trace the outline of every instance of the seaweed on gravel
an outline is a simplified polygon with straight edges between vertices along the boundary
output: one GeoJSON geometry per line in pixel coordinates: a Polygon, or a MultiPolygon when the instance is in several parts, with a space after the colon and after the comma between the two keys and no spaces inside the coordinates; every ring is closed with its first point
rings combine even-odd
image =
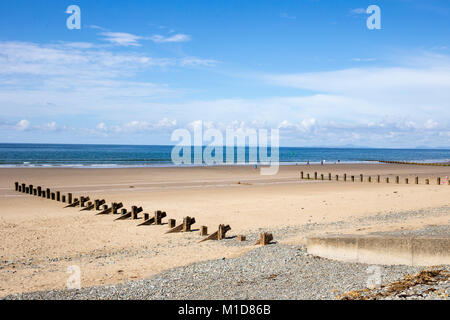
{"type": "Polygon", "coordinates": [[[350,291],[341,295],[339,298],[342,300],[370,300],[383,298],[397,295],[417,285],[428,285],[450,280],[450,271],[443,269],[433,269],[429,270],[423,270],[414,275],[408,274],[401,280],[393,282],[385,286],[383,286],[379,289],[367,289],[350,291]]]}

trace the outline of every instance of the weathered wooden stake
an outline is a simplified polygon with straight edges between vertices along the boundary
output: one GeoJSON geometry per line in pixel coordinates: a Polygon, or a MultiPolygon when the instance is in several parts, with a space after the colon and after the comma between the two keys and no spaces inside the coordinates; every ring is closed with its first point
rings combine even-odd
{"type": "Polygon", "coordinates": [[[246,241],[246,236],[244,235],[238,235],[237,240],[241,242],[244,241],[246,241]]]}
{"type": "Polygon", "coordinates": [[[134,220],[138,219],[138,213],[137,211],[138,207],[136,206],[132,206],[132,219],[134,220]]]}
{"type": "Polygon", "coordinates": [[[355,177],[353,174],[351,177],[351,181],[354,182],[355,182],[355,177]]]}
{"type": "Polygon", "coordinates": [[[386,183],[389,183],[389,177],[386,177],[386,183]]]}
{"type": "Polygon", "coordinates": [[[419,184],[419,177],[415,177],[415,184],[419,184]]]}
{"type": "Polygon", "coordinates": [[[117,203],[112,203],[112,214],[118,214],[118,211],[119,207],[117,203]]]}
{"type": "Polygon", "coordinates": [[[33,186],[31,183],[29,186],[29,194],[32,195],[33,193],[33,186]]]}
{"type": "Polygon", "coordinates": [[[37,190],[35,187],[33,190],[33,195],[36,196],[37,196],[37,190]]]}
{"type": "Polygon", "coordinates": [[[380,175],[377,175],[377,183],[380,183],[381,182],[381,178],[380,175]]]}
{"type": "Polygon", "coordinates": [[[347,175],[348,174],[344,173],[344,181],[347,181],[347,175]]]}
{"type": "Polygon", "coordinates": [[[368,182],[371,183],[372,182],[372,178],[370,175],[368,178],[368,182]]]}
{"type": "Polygon", "coordinates": [[[400,182],[400,177],[398,176],[396,176],[396,183],[399,184],[400,182]]]}
{"type": "Polygon", "coordinates": [[[183,219],[183,227],[182,231],[185,232],[191,231],[191,218],[188,216],[183,219]]]}
{"type": "Polygon", "coordinates": [[[51,195],[51,200],[55,200],[56,198],[56,196],[54,192],[52,192],[51,195]]]}
{"type": "Polygon", "coordinates": [[[17,182],[15,182],[15,191],[18,191],[19,189],[19,183],[17,182]]]}
{"type": "MultiPolygon", "coordinates": [[[[305,172],[301,171],[301,179],[304,179],[304,173],[305,172]]],[[[17,192],[17,187],[16,190],[17,192]]]]}
{"type": "Polygon", "coordinates": [[[72,204],[72,193],[68,193],[68,204],[72,204]]]}
{"type": "Polygon", "coordinates": [[[363,179],[363,174],[360,174],[360,182],[361,182],[365,181],[363,179]]]}
{"type": "Polygon", "coordinates": [[[56,193],[56,201],[59,201],[57,202],[61,201],[61,193],[62,192],[58,191],[56,193]]]}
{"type": "Polygon", "coordinates": [[[227,226],[226,226],[222,224],[220,224],[218,230],[218,240],[220,240],[225,239],[226,235],[225,237],[226,232],[230,230],[231,229],[228,224],[227,226]]]}
{"type": "Polygon", "coordinates": [[[133,219],[134,220],[138,219],[138,213],[142,212],[143,211],[142,207],[132,206],[132,208],[131,212],[127,212],[126,209],[123,209],[122,211],[122,215],[121,215],[117,218],[114,220],[125,220],[129,218],[133,219]]]}
{"type": "Polygon", "coordinates": [[[25,189],[25,193],[28,194],[29,194],[29,187],[26,187],[25,189]]]}
{"type": "Polygon", "coordinates": [[[405,184],[409,184],[409,179],[407,178],[405,178],[405,184]]]}
{"type": "Polygon", "coordinates": [[[330,173],[328,173],[328,180],[331,181],[332,179],[332,174],[330,173]]]}
{"type": "Polygon", "coordinates": [[[324,180],[324,174],[321,174],[321,180],[324,180]]]}
{"type": "Polygon", "coordinates": [[[162,223],[162,219],[167,216],[166,212],[163,212],[159,210],[157,211],[155,211],[154,216],[150,218],[150,216],[148,213],[144,213],[144,222],[140,223],[138,226],[146,225],[150,225],[154,224],[157,225],[161,225],[162,223]]]}
{"type": "Polygon", "coordinates": [[[155,223],[156,225],[160,225],[162,224],[162,220],[163,216],[162,215],[162,211],[158,210],[159,211],[155,211],[155,223]]]}
{"type": "Polygon", "coordinates": [[[174,228],[176,224],[176,220],[174,219],[169,219],[168,222],[168,226],[170,229],[174,228]]]}
{"type": "Polygon", "coordinates": [[[66,201],[66,195],[62,195],[62,202],[65,203],[66,201]]]}
{"type": "Polygon", "coordinates": [[[273,239],[273,235],[271,233],[265,232],[260,234],[260,240],[255,243],[255,244],[266,245],[270,243],[273,239]]]}
{"type": "Polygon", "coordinates": [[[194,217],[192,217],[192,218],[188,216],[183,219],[183,223],[177,226],[176,226],[165,233],[185,232],[191,231],[191,226],[196,222],[194,217]]]}
{"type": "Polygon", "coordinates": [[[308,172],[307,177],[308,181],[310,178],[310,174],[308,172]]]}
{"type": "Polygon", "coordinates": [[[215,232],[203,239],[199,242],[202,242],[210,240],[221,240],[226,238],[226,232],[227,232],[232,229],[231,228],[229,225],[225,225],[221,224],[222,225],[219,225],[218,231],[215,232]]]}
{"type": "Polygon", "coordinates": [[[201,226],[200,229],[200,235],[203,236],[207,236],[208,232],[207,231],[207,226],[201,226]]]}
{"type": "Polygon", "coordinates": [[[25,193],[26,185],[25,183],[22,183],[22,188],[21,189],[22,193],[25,193]]]}
{"type": "Polygon", "coordinates": [[[437,185],[440,185],[441,183],[441,179],[439,176],[437,179],[437,185]]]}
{"type": "Polygon", "coordinates": [[[104,199],[100,200],[96,199],[98,200],[95,200],[95,204],[94,206],[96,211],[100,210],[101,206],[102,205],[106,202],[105,201],[104,199]]]}
{"type": "Polygon", "coordinates": [[[429,185],[429,179],[425,179],[425,184],[429,185]]]}
{"type": "Polygon", "coordinates": [[[50,199],[51,197],[51,193],[49,188],[47,188],[46,191],[46,195],[47,199],[50,199]]]}
{"type": "Polygon", "coordinates": [[[336,181],[339,181],[339,175],[336,175],[336,181]]]}
{"type": "Polygon", "coordinates": [[[39,186],[37,188],[37,194],[40,198],[42,193],[42,188],[43,187],[39,186]]]}

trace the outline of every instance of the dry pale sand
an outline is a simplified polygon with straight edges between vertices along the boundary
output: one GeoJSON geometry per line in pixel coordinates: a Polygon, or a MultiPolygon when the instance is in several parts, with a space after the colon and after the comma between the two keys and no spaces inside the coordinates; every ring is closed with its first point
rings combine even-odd
{"type": "MultiPolygon", "coordinates": [[[[81,268],[82,286],[116,283],[125,280],[145,277],[169,268],[203,260],[237,256],[254,248],[253,243],[243,246],[227,246],[218,241],[198,243],[201,238],[197,232],[174,234],[165,234],[168,225],[136,227],[137,220],[113,221],[113,215],[96,216],[91,212],[73,208],[63,209],[61,203],[18,193],[13,190],[14,181],[18,181],[81,195],[89,195],[91,199],[104,197],[107,202],[123,202],[126,208],[136,205],[144,207],[144,213],[162,209],[179,223],[184,216],[196,217],[195,230],[201,225],[207,225],[211,233],[220,223],[231,224],[229,236],[258,232],[260,228],[269,231],[288,226],[300,226],[313,223],[328,223],[372,216],[380,213],[450,206],[450,186],[437,186],[433,178],[437,176],[450,176],[450,167],[374,164],[342,164],[320,166],[282,166],[276,176],[262,176],[252,167],[141,168],[117,169],[80,169],[38,168],[0,169],[0,296],[14,293],[48,289],[63,289],[66,285],[68,266],[76,265],[81,268]],[[355,174],[412,177],[433,177],[430,185],[316,181],[299,180],[299,171],[339,174],[355,174]]],[[[340,232],[364,232],[383,231],[404,228],[421,228],[427,224],[448,224],[449,214],[428,218],[413,218],[400,224],[373,221],[371,225],[340,230],[340,232]]],[[[284,241],[292,243],[304,242],[305,234],[298,234],[284,241]]]]}

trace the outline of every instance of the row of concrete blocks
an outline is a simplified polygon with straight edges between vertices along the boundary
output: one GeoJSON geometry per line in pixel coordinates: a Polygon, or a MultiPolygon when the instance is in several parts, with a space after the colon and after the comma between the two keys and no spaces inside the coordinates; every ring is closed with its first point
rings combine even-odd
{"type": "MultiPolygon", "coordinates": [[[[130,219],[135,220],[139,219],[139,213],[143,211],[142,207],[132,206],[130,211],[124,208],[122,203],[113,202],[110,206],[106,205],[104,199],[97,199],[92,202],[89,197],[80,196],[79,198],[73,198],[73,193],[68,193],[67,196],[58,191],[52,193],[50,188],[44,188],[40,186],[36,187],[23,183],[15,182],[15,191],[57,201],[69,204],[64,208],[75,207],[80,207],[82,211],[88,211],[93,210],[100,211],[96,215],[111,214],[121,214],[114,220],[121,220],[130,219]]],[[[208,236],[208,226],[200,226],[200,236],[207,236],[199,242],[210,240],[221,240],[226,238],[226,233],[232,228],[228,225],[220,224],[217,231],[208,236]]],[[[194,217],[187,216],[183,219],[183,223],[176,227],[176,219],[168,219],[168,226],[170,230],[165,233],[190,232],[192,225],[196,222],[194,217]]],[[[162,225],[162,219],[167,216],[166,212],[156,210],[152,218],[149,213],[144,213],[144,221],[137,226],[150,225],[162,225]]],[[[262,233],[259,241],[255,244],[267,245],[274,239],[271,233],[262,233]]],[[[245,235],[240,235],[236,238],[240,241],[246,241],[245,235]]]]}
{"type": "MultiPolygon", "coordinates": [[[[317,172],[314,172],[314,178],[311,177],[310,173],[305,174],[302,170],[300,174],[301,175],[301,179],[305,179],[310,180],[310,179],[317,180],[327,180],[332,181],[332,174],[328,172],[328,180],[324,174],[320,174],[320,178],[317,172]]],[[[441,185],[442,181],[441,177],[436,177],[436,185],[441,185]]],[[[374,180],[378,183],[382,182],[381,181],[381,176],[377,175],[374,180]]],[[[364,182],[364,175],[360,173],[359,178],[359,182],[364,182]]],[[[400,176],[395,176],[395,183],[400,184],[400,176]]],[[[409,177],[404,179],[405,185],[410,183],[409,177]]],[[[348,181],[348,177],[346,173],[343,176],[343,181],[348,181]]],[[[415,184],[419,184],[419,177],[415,177],[414,182],[415,184]]],[[[390,178],[385,176],[385,182],[390,184],[390,178]]],[[[430,185],[430,178],[425,179],[425,184],[430,185]]],[[[350,179],[353,182],[355,182],[355,176],[351,174],[350,179]]],[[[367,179],[368,182],[372,182],[372,176],[368,176],[367,179]]],[[[339,175],[335,175],[335,181],[339,181],[339,175]]],[[[447,184],[450,185],[450,179],[447,184]]]]}

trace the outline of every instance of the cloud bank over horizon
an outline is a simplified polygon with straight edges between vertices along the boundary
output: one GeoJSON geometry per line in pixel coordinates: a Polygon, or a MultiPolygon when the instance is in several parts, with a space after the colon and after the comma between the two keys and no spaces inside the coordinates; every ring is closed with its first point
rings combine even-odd
{"type": "MultiPolygon", "coordinates": [[[[402,50],[395,48],[383,54],[378,53],[350,52],[345,56],[337,56],[331,59],[318,58],[316,63],[283,68],[282,54],[261,64],[252,64],[238,58],[241,53],[238,45],[225,53],[208,49],[203,39],[207,36],[199,31],[179,32],[163,26],[141,32],[116,31],[93,25],[86,28],[86,36],[70,40],[10,40],[0,39],[0,104],[2,112],[0,119],[1,142],[36,142],[169,144],[172,131],[178,128],[191,128],[195,122],[223,131],[231,128],[240,130],[280,128],[281,146],[337,146],[395,147],[408,148],[421,146],[450,148],[450,53],[444,42],[439,48],[418,46],[413,50],[402,50]]],[[[282,12],[273,17],[286,24],[301,23],[301,13],[282,12]]],[[[363,8],[345,8],[346,15],[364,16],[363,8]]]]}

